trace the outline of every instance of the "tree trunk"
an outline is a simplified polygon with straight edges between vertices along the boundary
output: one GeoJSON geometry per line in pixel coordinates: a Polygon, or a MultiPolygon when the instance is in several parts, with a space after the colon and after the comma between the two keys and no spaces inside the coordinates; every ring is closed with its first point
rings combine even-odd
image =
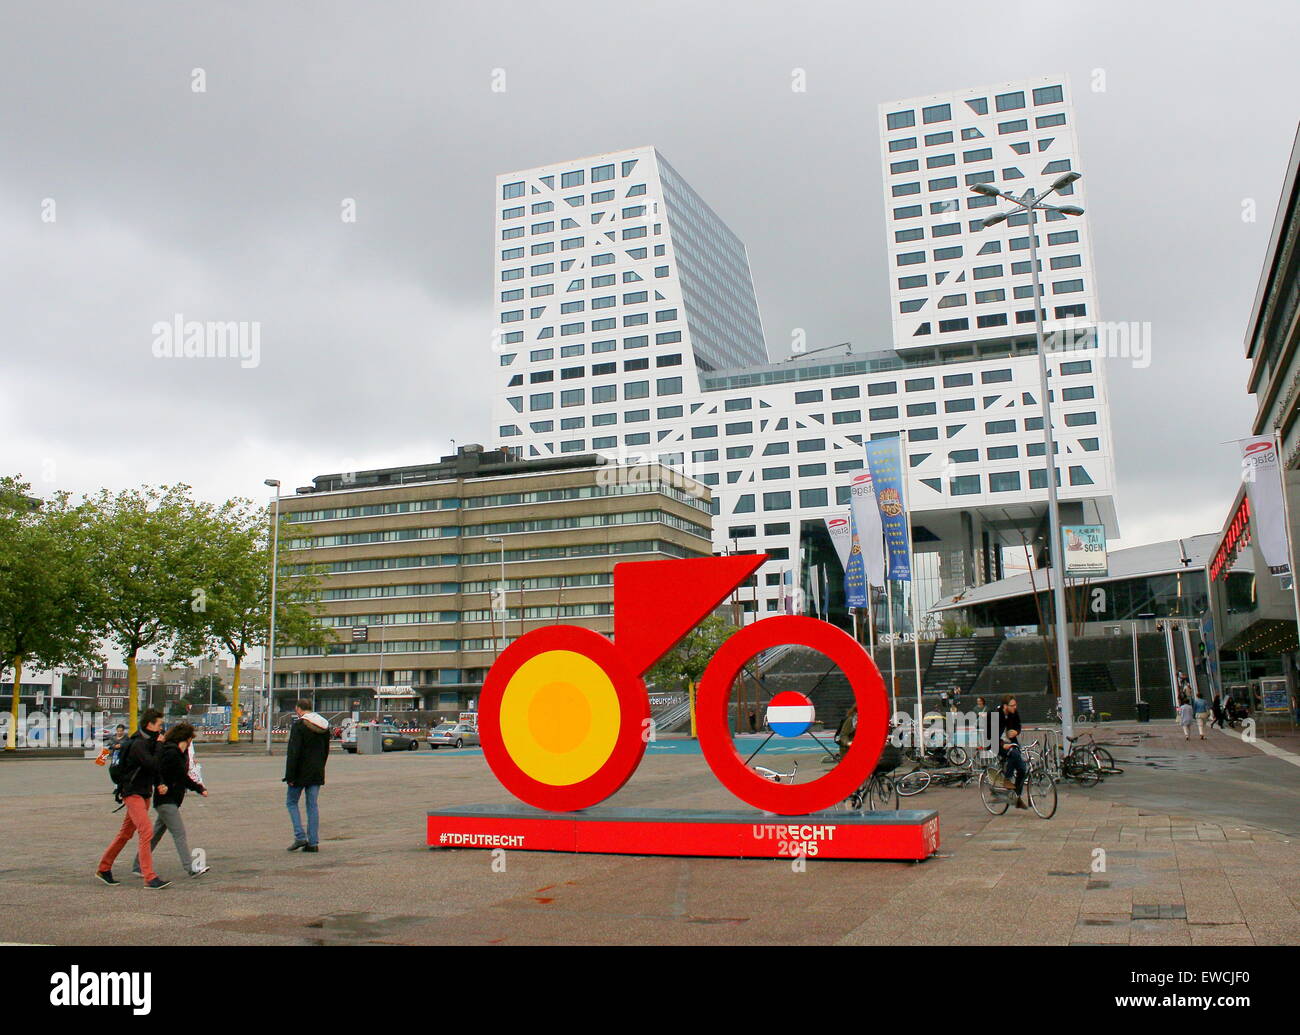
{"type": "Polygon", "coordinates": [[[19,654],[12,657],[12,665],[14,672],[10,720],[6,738],[5,750],[16,750],[16,736],[19,719],[19,705],[21,686],[23,655],[19,654]]]}
{"type": "Polygon", "coordinates": [[[232,682],[230,713],[231,717],[230,728],[228,735],[228,742],[233,744],[239,742],[240,718],[239,712],[240,696],[240,683],[242,664],[242,655],[235,655],[232,682]]]}
{"type": "Polygon", "coordinates": [[[128,674],[128,720],[127,727],[129,732],[133,733],[137,731],[139,714],[138,703],[138,675],[135,652],[126,658],[128,674]]]}

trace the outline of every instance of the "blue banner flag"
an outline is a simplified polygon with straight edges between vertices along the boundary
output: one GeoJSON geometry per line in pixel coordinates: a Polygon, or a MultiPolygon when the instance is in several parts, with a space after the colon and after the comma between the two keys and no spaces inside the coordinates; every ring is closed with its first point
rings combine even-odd
{"type": "Polygon", "coordinates": [[[888,558],[888,578],[895,581],[911,581],[909,518],[904,509],[902,452],[900,438],[895,437],[866,441],[865,446],[868,465],[872,477],[888,558]]]}
{"type": "Polygon", "coordinates": [[[850,552],[845,566],[844,583],[846,606],[865,608],[868,604],[864,561],[855,522],[852,527],[850,552]]]}

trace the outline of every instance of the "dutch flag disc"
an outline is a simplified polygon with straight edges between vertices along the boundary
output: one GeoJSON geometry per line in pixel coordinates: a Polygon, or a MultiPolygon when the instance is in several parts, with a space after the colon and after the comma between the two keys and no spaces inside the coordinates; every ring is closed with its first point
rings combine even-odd
{"type": "Polygon", "coordinates": [[[775,695],[770,702],[767,711],[767,722],[771,730],[776,734],[783,737],[797,737],[808,731],[815,719],[814,707],[808,697],[796,691],[784,691],[775,695]]]}

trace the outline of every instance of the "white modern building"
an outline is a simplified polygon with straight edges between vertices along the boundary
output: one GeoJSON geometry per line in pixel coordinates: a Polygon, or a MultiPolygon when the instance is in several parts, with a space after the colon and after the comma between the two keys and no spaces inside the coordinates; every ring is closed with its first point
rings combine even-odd
{"type": "MultiPolygon", "coordinates": [[[[1046,476],[1028,266],[1015,220],[981,232],[981,197],[968,192],[968,174],[1008,188],[1046,185],[1077,158],[1067,83],[1048,79],[881,105],[894,342],[838,355],[822,349],[778,363],[769,359],[744,245],[655,149],[645,146],[498,176],[494,299],[501,380],[493,403],[497,442],[527,458],[593,451],[621,461],[645,458],[685,469],[714,490],[714,544],[718,550],[762,551],[772,555],[747,606],[761,614],[779,610],[782,572],[828,563],[823,518],[844,514],[852,473],[864,467],[863,440],[903,435],[910,471],[908,490],[925,602],[1003,577],[1002,548],[1037,549],[1046,513],[1046,476]]],[[[1116,535],[1110,431],[1102,358],[1086,334],[1082,346],[1050,357],[1063,520],[1102,522],[1116,535]]],[[[1095,320],[1095,297],[1085,217],[1039,227],[1048,328],[1095,320]]]]}

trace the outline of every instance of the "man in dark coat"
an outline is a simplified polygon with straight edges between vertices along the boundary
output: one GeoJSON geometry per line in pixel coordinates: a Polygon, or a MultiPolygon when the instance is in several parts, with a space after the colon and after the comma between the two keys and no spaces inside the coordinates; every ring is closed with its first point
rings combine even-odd
{"type": "Polygon", "coordinates": [[[294,840],[288,851],[318,852],[318,812],[317,803],[319,792],[325,781],[325,771],[329,750],[329,724],[323,717],[311,710],[311,702],[305,699],[295,702],[296,718],[291,729],[288,743],[284,781],[287,785],[286,804],[293,824],[294,840]],[[305,791],[306,799],[307,825],[305,832],[298,804],[305,791]]]}

